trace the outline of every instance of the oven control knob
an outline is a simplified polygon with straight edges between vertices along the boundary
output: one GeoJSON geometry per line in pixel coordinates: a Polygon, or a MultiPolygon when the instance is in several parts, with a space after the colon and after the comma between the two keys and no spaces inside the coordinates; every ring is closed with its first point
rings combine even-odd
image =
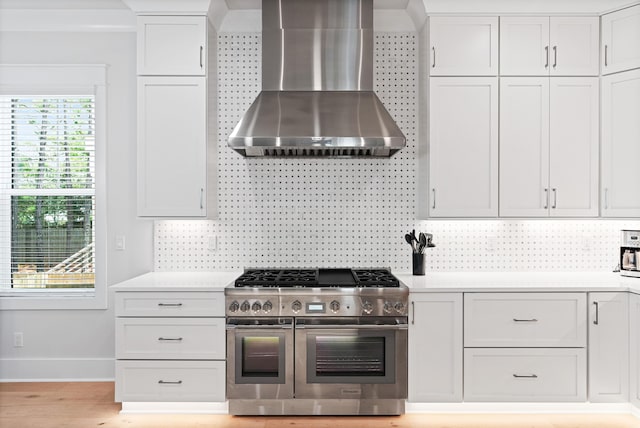
{"type": "Polygon", "coordinates": [[[385,301],[384,304],[383,309],[384,313],[391,313],[393,307],[390,302],[385,301]]]}
{"type": "Polygon", "coordinates": [[[364,301],[362,305],[362,310],[367,314],[371,314],[373,310],[373,306],[371,302],[367,301],[364,301]]]}
{"type": "Polygon", "coordinates": [[[257,312],[261,310],[262,309],[262,305],[258,302],[257,301],[253,303],[252,308],[251,308],[253,312],[257,312]]]}
{"type": "Polygon", "coordinates": [[[271,311],[273,308],[273,306],[271,302],[270,301],[266,301],[262,306],[263,311],[267,313],[271,311]]]}
{"type": "Polygon", "coordinates": [[[295,313],[299,312],[302,308],[302,304],[299,300],[295,300],[291,305],[291,308],[294,313],[295,313]]]}
{"type": "Polygon", "coordinates": [[[229,306],[229,311],[233,313],[237,312],[240,307],[239,303],[237,301],[233,301],[229,306]]]}
{"type": "Polygon", "coordinates": [[[330,308],[332,312],[337,313],[340,308],[340,304],[337,300],[333,300],[330,304],[330,308]]]}
{"type": "Polygon", "coordinates": [[[405,307],[404,303],[400,302],[396,302],[394,306],[395,310],[400,314],[404,313],[405,307]]]}
{"type": "Polygon", "coordinates": [[[243,312],[248,312],[250,310],[250,306],[249,302],[245,300],[242,304],[241,303],[240,310],[243,312]]]}

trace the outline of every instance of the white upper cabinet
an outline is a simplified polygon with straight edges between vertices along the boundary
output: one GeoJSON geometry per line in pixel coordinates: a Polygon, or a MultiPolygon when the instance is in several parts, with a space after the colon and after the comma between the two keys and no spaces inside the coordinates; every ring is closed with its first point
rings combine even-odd
{"type": "Polygon", "coordinates": [[[598,45],[599,35],[598,17],[500,17],[500,74],[508,76],[598,76],[598,45]]]}
{"type": "Polygon", "coordinates": [[[429,217],[495,217],[498,213],[498,77],[435,77],[430,79],[429,140],[429,180],[430,190],[429,195],[422,195],[429,198],[429,217]]]}
{"type": "Polygon", "coordinates": [[[207,175],[207,122],[206,77],[139,77],[138,84],[138,216],[187,216],[202,217],[206,216],[207,175]]]}
{"type": "Polygon", "coordinates": [[[430,17],[430,75],[435,76],[496,76],[498,72],[498,17],[430,17]]]}
{"type": "Polygon", "coordinates": [[[636,68],[640,68],[640,4],[626,9],[625,9],[602,16],[602,37],[601,54],[602,74],[608,74],[632,69],[636,68]]]}
{"type": "Polygon", "coordinates": [[[147,75],[206,76],[207,54],[206,44],[207,40],[207,16],[138,16],[137,27],[137,75],[147,75]]]}
{"type": "Polygon", "coordinates": [[[506,217],[594,217],[598,215],[598,78],[582,77],[568,78],[526,77],[501,78],[500,101],[500,215],[506,217]]]}
{"type": "Polygon", "coordinates": [[[632,184],[638,182],[638,177],[640,154],[640,70],[635,70],[602,77],[602,105],[601,109],[602,131],[601,151],[602,155],[601,169],[602,179],[601,212],[603,217],[640,217],[640,192],[637,185],[632,184]]]}

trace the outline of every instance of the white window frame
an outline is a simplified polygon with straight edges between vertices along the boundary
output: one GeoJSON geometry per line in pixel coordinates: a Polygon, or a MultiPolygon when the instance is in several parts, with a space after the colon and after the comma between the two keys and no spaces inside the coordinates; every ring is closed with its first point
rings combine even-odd
{"type": "MultiPolygon", "coordinates": [[[[93,94],[95,98],[95,282],[94,289],[0,289],[0,310],[87,309],[107,309],[106,262],[107,210],[106,203],[106,142],[107,117],[106,112],[107,103],[106,96],[106,74],[107,66],[103,64],[79,65],[38,65],[14,65],[0,64],[0,95],[80,95],[93,94]]],[[[10,248],[10,238],[0,233],[0,245],[10,248]]],[[[0,209],[10,209],[10,202],[3,199],[0,203],[0,209]]],[[[4,259],[0,263],[10,263],[4,259]]]]}

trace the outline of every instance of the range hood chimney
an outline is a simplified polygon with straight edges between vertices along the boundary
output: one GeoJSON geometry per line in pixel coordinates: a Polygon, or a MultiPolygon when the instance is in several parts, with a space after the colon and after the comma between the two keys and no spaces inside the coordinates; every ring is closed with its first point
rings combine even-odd
{"type": "Polygon", "coordinates": [[[351,157],[360,156],[389,157],[405,146],[406,139],[373,90],[373,0],[262,0],[262,91],[239,122],[229,138],[229,146],[244,156],[328,156],[351,157]]]}

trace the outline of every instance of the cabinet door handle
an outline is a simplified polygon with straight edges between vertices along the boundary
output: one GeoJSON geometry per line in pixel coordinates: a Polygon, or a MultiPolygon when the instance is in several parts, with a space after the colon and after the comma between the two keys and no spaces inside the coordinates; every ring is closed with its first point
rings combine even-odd
{"type": "Polygon", "coordinates": [[[546,59],[545,68],[548,68],[549,64],[549,46],[545,46],[545,53],[546,59]]]}
{"type": "Polygon", "coordinates": [[[158,384],[175,384],[177,385],[182,384],[182,380],[174,381],[168,381],[160,380],[159,379],[158,384]]]}
{"type": "Polygon", "coordinates": [[[158,303],[158,306],[161,307],[181,307],[182,305],[182,303],[158,303]]]}
{"type": "Polygon", "coordinates": [[[203,46],[200,46],[200,54],[199,59],[200,67],[202,70],[203,66],[203,46]]]}
{"type": "Polygon", "coordinates": [[[554,197],[554,201],[552,207],[554,209],[558,208],[557,207],[557,190],[556,188],[552,188],[553,195],[554,197]]]}
{"type": "Polygon", "coordinates": [[[182,337],[172,338],[159,337],[158,340],[159,341],[182,341],[183,339],[182,337]]]}
{"type": "Polygon", "coordinates": [[[434,188],[432,188],[432,194],[433,198],[432,205],[432,209],[435,209],[436,207],[436,189],[434,188]]]}
{"type": "Polygon", "coordinates": [[[538,320],[534,318],[528,319],[521,319],[513,318],[513,321],[516,322],[538,322],[538,320]]]}
{"type": "Polygon", "coordinates": [[[605,67],[608,66],[608,45],[605,44],[604,49],[604,63],[605,67]]]}
{"type": "Polygon", "coordinates": [[[411,302],[412,310],[412,317],[411,324],[415,324],[415,302],[413,301],[411,302]]]}
{"type": "Polygon", "coordinates": [[[554,59],[553,68],[556,68],[557,64],[557,46],[553,46],[554,55],[554,59]]]}
{"type": "Polygon", "coordinates": [[[545,202],[544,209],[548,209],[549,203],[549,193],[548,188],[546,188],[544,189],[545,195],[545,202]]]}
{"type": "Polygon", "coordinates": [[[593,304],[595,307],[595,318],[593,322],[594,325],[599,325],[599,302],[595,301],[594,300],[593,304]]]}
{"type": "Polygon", "coordinates": [[[539,377],[535,374],[525,375],[513,374],[513,377],[516,378],[537,378],[539,377]]]}
{"type": "Polygon", "coordinates": [[[605,188],[604,191],[604,208],[607,209],[608,209],[608,188],[605,188]]]}
{"type": "Polygon", "coordinates": [[[203,209],[203,202],[204,194],[204,190],[202,187],[200,190],[200,209],[203,209]]]}
{"type": "Polygon", "coordinates": [[[432,64],[432,68],[435,68],[436,64],[436,55],[435,46],[432,46],[433,60],[432,64]]]}

